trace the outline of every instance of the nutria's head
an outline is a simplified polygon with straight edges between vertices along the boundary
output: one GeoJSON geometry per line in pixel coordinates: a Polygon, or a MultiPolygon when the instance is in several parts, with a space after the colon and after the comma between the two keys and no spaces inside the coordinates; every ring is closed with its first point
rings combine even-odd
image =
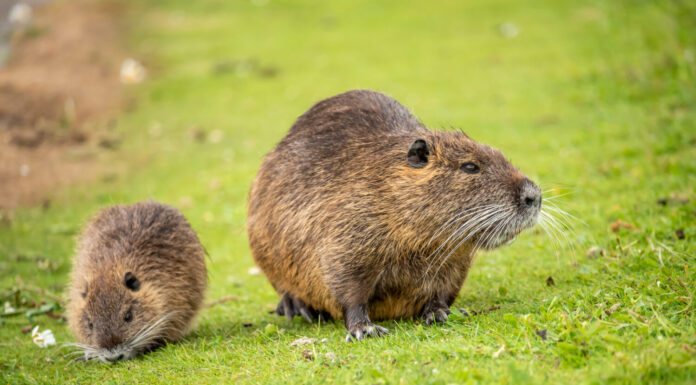
{"type": "Polygon", "coordinates": [[[78,338],[79,346],[85,353],[85,359],[97,359],[108,363],[132,358],[161,344],[171,320],[172,313],[162,316],[161,304],[155,291],[147,282],[143,282],[137,271],[125,268],[114,267],[92,277],[82,277],[80,282],[75,282],[74,289],[79,291],[71,300],[69,312],[71,316],[69,320],[71,327],[78,338]]]}
{"type": "Polygon", "coordinates": [[[476,248],[491,249],[511,241],[523,230],[534,225],[539,215],[542,203],[541,190],[505,158],[501,152],[483,144],[477,142],[460,132],[431,132],[412,141],[408,147],[403,149],[401,173],[411,184],[403,191],[410,196],[409,202],[419,201],[424,203],[418,213],[423,234],[430,235],[428,244],[446,244],[450,247],[468,245],[476,248]]]}

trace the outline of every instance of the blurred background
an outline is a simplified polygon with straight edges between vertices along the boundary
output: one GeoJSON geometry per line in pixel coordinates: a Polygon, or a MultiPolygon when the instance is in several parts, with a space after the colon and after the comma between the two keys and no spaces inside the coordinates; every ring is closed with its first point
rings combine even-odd
{"type": "MultiPolygon", "coordinates": [[[[690,2],[670,1],[656,3],[635,1],[526,3],[505,1],[475,2],[379,2],[211,1],[186,2],[170,1],[1,1],[0,6],[0,138],[3,148],[0,157],[0,209],[43,203],[55,188],[79,181],[129,172],[134,157],[152,156],[168,164],[189,160],[209,162],[216,158],[248,161],[252,169],[297,116],[319,99],[353,88],[371,88],[394,96],[434,128],[460,127],[475,138],[504,149],[523,170],[558,183],[571,183],[575,166],[551,161],[559,157],[585,159],[573,142],[604,144],[629,134],[636,137],[639,152],[661,140],[685,134],[694,75],[694,6],[690,2]],[[661,127],[659,119],[670,119],[675,133],[652,138],[661,127]],[[182,137],[202,145],[182,145],[182,137]],[[109,162],[98,160],[120,150],[109,162]],[[171,159],[171,152],[188,154],[171,159]]],[[[639,172],[618,157],[604,151],[600,171],[639,172]]],[[[202,163],[192,169],[205,174],[211,163],[202,163]]]]}
{"type": "MultiPolygon", "coordinates": [[[[666,311],[680,302],[668,303],[654,292],[653,282],[693,282],[693,253],[696,211],[696,4],[692,1],[589,0],[577,1],[462,1],[120,0],[76,0],[28,1],[0,0],[0,288],[8,292],[2,301],[23,311],[18,318],[7,317],[1,332],[10,355],[0,360],[17,366],[28,358],[43,359],[16,330],[35,322],[23,312],[53,302],[52,317],[42,318],[64,342],[70,338],[61,321],[61,304],[40,293],[62,294],[67,280],[75,237],[87,219],[102,206],[154,198],[183,210],[210,253],[210,299],[234,295],[238,300],[203,314],[198,336],[244,340],[242,323],[276,322],[264,312],[278,300],[263,276],[254,273],[244,228],[247,192],[263,156],[283,137],[295,119],[319,100],[354,88],[369,88],[394,96],[432,129],[461,129],[477,140],[498,148],[578,219],[570,230],[550,236],[538,230],[523,234],[512,246],[480,257],[456,304],[478,308],[500,306],[512,315],[533,312],[542,301],[552,309],[546,319],[562,320],[569,308],[605,309],[612,302],[596,293],[610,292],[632,304],[624,287],[640,289],[644,306],[666,311]],[[665,246],[679,254],[670,266],[665,246]]],[[[617,359],[615,372],[606,365],[586,366],[583,349],[599,349],[607,360],[614,353],[603,349],[608,340],[558,330],[576,348],[558,352],[560,358],[570,354],[588,378],[610,374],[631,378],[630,364],[617,359]]],[[[649,368],[667,365],[659,330],[640,343],[638,334],[620,337],[636,342],[631,349],[649,368]]],[[[673,320],[675,330],[694,330],[693,314],[673,320]]],[[[677,285],[669,298],[691,298],[692,292],[677,285]]],[[[556,370],[553,353],[550,359],[526,357],[556,370]]],[[[462,337],[474,344],[492,338],[464,333],[462,337]]],[[[242,360],[241,352],[228,353],[230,362],[242,360]]],[[[442,373],[455,373],[444,363],[436,365],[442,373]]],[[[44,365],[59,374],[60,361],[44,365]]],[[[675,352],[684,340],[673,333],[675,352]]],[[[339,324],[330,333],[341,334],[339,324]]]]}

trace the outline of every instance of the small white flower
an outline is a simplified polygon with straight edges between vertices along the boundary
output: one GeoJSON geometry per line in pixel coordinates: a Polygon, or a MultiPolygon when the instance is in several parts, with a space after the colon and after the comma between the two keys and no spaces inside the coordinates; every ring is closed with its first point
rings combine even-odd
{"type": "Polygon", "coordinates": [[[336,354],[332,352],[327,352],[325,355],[326,359],[334,363],[338,362],[338,358],[336,354]]]}
{"type": "Polygon", "coordinates": [[[516,37],[519,33],[519,30],[517,26],[513,23],[509,22],[504,22],[506,23],[502,23],[499,27],[499,31],[502,36],[508,38],[512,38],[516,37]]]}
{"type": "Polygon", "coordinates": [[[290,345],[291,347],[294,346],[301,346],[313,344],[317,343],[317,339],[315,338],[311,338],[304,336],[293,341],[290,345]]]}
{"type": "Polygon", "coordinates": [[[261,274],[261,272],[260,268],[256,267],[252,267],[248,269],[248,274],[251,275],[257,275],[261,274]]]}
{"type": "Polygon", "coordinates": [[[684,57],[684,60],[689,63],[693,63],[695,61],[696,57],[696,56],[693,50],[689,49],[685,49],[683,53],[684,57]]]}
{"type": "Polygon", "coordinates": [[[27,164],[21,164],[19,172],[20,172],[20,176],[25,177],[29,175],[31,171],[31,169],[29,165],[27,164]]]}
{"type": "Polygon", "coordinates": [[[224,136],[224,132],[223,131],[219,129],[214,129],[216,130],[211,131],[209,137],[209,141],[212,143],[217,143],[221,142],[224,136]]]}
{"type": "Polygon", "coordinates": [[[11,305],[9,302],[5,302],[4,307],[4,313],[9,314],[7,313],[12,313],[16,311],[17,310],[13,307],[11,305]]]}
{"type": "Polygon", "coordinates": [[[161,136],[163,131],[161,122],[154,122],[150,127],[148,131],[151,137],[156,138],[160,137],[161,136]]]}
{"type": "Polygon", "coordinates": [[[135,60],[131,58],[125,60],[122,64],[120,72],[120,79],[122,83],[127,84],[133,84],[142,82],[144,80],[146,72],[145,68],[142,64],[135,60]]]}
{"type": "Polygon", "coordinates": [[[42,348],[45,348],[56,344],[55,338],[51,330],[47,329],[40,333],[38,324],[32,331],[32,337],[35,344],[42,348]]]}
{"type": "Polygon", "coordinates": [[[11,9],[8,15],[8,20],[11,24],[18,25],[25,25],[29,23],[32,17],[32,8],[28,5],[24,3],[16,3],[11,9]]]}

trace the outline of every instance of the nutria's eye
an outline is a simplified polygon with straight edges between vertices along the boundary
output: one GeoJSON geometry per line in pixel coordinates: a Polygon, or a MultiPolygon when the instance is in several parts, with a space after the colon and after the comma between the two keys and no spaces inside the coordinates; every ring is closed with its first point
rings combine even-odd
{"type": "Polygon", "coordinates": [[[131,272],[127,272],[124,277],[124,283],[126,287],[132,291],[138,291],[140,287],[140,282],[131,272]]]}
{"type": "Polygon", "coordinates": [[[133,318],[131,310],[127,310],[129,311],[125,314],[124,321],[127,322],[131,322],[133,318]]]}
{"type": "Polygon", "coordinates": [[[91,330],[93,330],[93,324],[90,319],[88,322],[88,328],[91,330]]]}
{"type": "Polygon", "coordinates": [[[464,163],[461,167],[462,170],[469,174],[473,174],[478,173],[480,169],[479,166],[474,163],[468,162],[464,163]]]}

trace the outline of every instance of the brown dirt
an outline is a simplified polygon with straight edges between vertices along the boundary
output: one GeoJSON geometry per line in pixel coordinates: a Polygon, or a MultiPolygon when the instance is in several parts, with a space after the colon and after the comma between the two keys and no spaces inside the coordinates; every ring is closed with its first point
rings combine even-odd
{"type": "Polygon", "coordinates": [[[10,58],[0,70],[0,210],[8,211],[22,205],[30,205],[45,201],[55,189],[74,182],[93,178],[103,171],[96,161],[100,145],[104,146],[106,130],[104,123],[120,109],[123,99],[123,87],[119,81],[119,66],[126,56],[121,45],[121,29],[118,23],[121,7],[115,1],[61,0],[35,9],[32,23],[24,29],[13,31],[10,58]]]}

